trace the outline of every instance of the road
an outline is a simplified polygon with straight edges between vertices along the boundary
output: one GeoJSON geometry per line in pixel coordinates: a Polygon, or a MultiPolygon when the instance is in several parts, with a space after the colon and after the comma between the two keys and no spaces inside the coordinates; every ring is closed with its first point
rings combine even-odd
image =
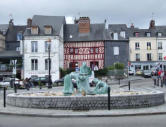
{"type": "Polygon", "coordinates": [[[0,116],[0,127],[164,127],[166,126],[166,122],[165,121],[166,115],[162,115],[144,116],[136,116],[118,117],[95,117],[69,118],[56,118],[38,117],[33,117],[19,116],[1,115],[0,116]]]}

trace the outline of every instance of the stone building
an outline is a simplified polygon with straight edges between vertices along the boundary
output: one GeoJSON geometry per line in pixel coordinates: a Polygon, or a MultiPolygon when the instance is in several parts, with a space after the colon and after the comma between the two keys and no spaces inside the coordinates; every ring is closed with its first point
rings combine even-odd
{"type": "Polygon", "coordinates": [[[105,49],[105,67],[112,65],[117,62],[122,63],[127,67],[129,58],[129,42],[128,37],[129,39],[128,33],[128,29],[126,25],[124,24],[110,24],[107,31],[105,35],[105,41],[104,45],[105,49]]]}
{"type": "Polygon", "coordinates": [[[49,48],[50,46],[51,70],[52,81],[59,79],[60,76],[59,71],[59,67],[63,67],[64,59],[63,55],[64,57],[63,50],[64,52],[63,45],[63,41],[64,43],[63,36],[64,31],[65,17],[63,16],[50,16],[34,15],[32,19],[28,19],[27,23],[27,27],[25,32],[24,35],[24,40],[22,44],[22,51],[24,62],[24,78],[28,78],[32,76],[34,76],[43,77],[48,76],[48,69],[49,64],[48,59],[49,48]]]}

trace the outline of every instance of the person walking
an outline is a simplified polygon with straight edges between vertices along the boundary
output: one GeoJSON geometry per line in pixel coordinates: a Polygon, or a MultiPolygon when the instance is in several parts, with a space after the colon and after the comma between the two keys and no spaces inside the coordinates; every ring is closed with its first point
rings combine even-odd
{"type": "Polygon", "coordinates": [[[161,70],[160,78],[161,80],[161,87],[163,87],[163,80],[164,82],[163,78],[164,76],[164,71],[161,70]]]}
{"type": "Polygon", "coordinates": [[[166,88],[166,72],[165,70],[163,78],[163,82],[166,88]]]}
{"type": "Polygon", "coordinates": [[[155,72],[152,73],[152,78],[154,82],[154,88],[157,84],[157,73],[155,72]]]}

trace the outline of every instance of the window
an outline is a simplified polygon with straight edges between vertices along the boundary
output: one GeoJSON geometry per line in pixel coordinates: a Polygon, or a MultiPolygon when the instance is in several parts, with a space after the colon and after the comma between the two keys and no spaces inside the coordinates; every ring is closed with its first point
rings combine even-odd
{"type": "Polygon", "coordinates": [[[143,68],[143,70],[149,70],[149,65],[144,65],[143,68]]]}
{"type": "Polygon", "coordinates": [[[158,53],[158,60],[162,60],[162,53],[158,53]]]}
{"type": "Polygon", "coordinates": [[[147,61],[151,61],[152,60],[151,55],[151,53],[147,53],[147,61]]]}
{"type": "Polygon", "coordinates": [[[36,59],[32,59],[31,62],[31,70],[38,70],[38,60],[36,59]]]}
{"type": "Polygon", "coordinates": [[[52,34],[52,27],[50,26],[46,26],[48,25],[44,26],[44,30],[45,34],[52,34]]]}
{"type": "Polygon", "coordinates": [[[121,37],[125,38],[125,31],[121,31],[120,34],[121,37]]]}
{"type": "Polygon", "coordinates": [[[17,41],[19,41],[23,39],[22,36],[22,32],[18,32],[17,35],[17,41]]]}
{"type": "Polygon", "coordinates": [[[69,51],[70,54],[73,54],[74,53],[74,49],[72,48],[70,48],[69,51]]]}
{"type": "Polygon", "coordinates": [[[150,31],[149,33],[148,31],[146,34],[147,37],[150,37],[151,35],[150,31]]]}
{"type": "Polygon", "coordinates": [[[139,32],[135,32],[135,37],[139,37],[139,32]]]}
{"type": "Polygon", "coordinates": [[[20,47],[16,47],[16,51],[20,51],[20,47]]]}
{"type": "Polygon", "coordinates": [[[32,28],[31,26],[31,34],[33,35],[37,35],[38,33],[38,27],[37,26],[33,26],[32,28]]]}
{"type": "Polygon", "coordinates": [[[49,47],[51,52],[51,43],[47,41],[45,43],[45,52],[48,52],[49,49],[49,47]]]}
{"type": "Polygon", "coordinates": [[[97,48],[95,48],[95,53],[98,53],[99,49],[97,48]]]}
{"type": "Polygon", "coordinates": [[[158,32],[157,36],[158,34],[158,37],[160,37],[162,36],[162,33],[158,32]]]}
{"type": "MultiPolygon", "coordinates": [[[[45,70],[48,70],[49,68],[49,59],[45,59],[45,70]]],[[[50,70],[51,68],[51,58],[50,60],[50,70]]]]}
{"type": "Polygon", "coordinates": [[[113,47],[114,55],[119,55],[119,47],[113,47]]]}
{"type": "Polygon", "coordinates": [[[75,54],[78,54],[78,48],[75,48],[75,54]]]}
{"type": "Polygon", "coordinates": [[[135,45],[135,49],[140,49],[139,42],[136,42],[135,45]]]}
{"type": "Polygon", "coordinates": [[[162,42],[158,42],[158,49],[162,49],[162,42]]]}
{"type": "Polygon", "coordinates": [[[147,50],[151,50],[151,42],[147,42],[147,50]]]}
{"type": "Polygon", "coordinates": [[[140,61],[140,54],[136,54],[136,61],[140,61]]]}
{"type": "Polygon", "coordinates": [[[31,44],[31,52],[38,52],[38,48],[37,41],[32,41],[31,44]]]}
{"type": "Polygon", "coordinates": [[[135,65],[135,70],[141,70],[141,65],[135,65]]]}
{"type": "Polygon", "coordinates": [[[114,40],[118,40],[118,33],[113,33],[113,38],[114,40]]]}
{"type": "Polygon", "coordinates": [[[90,48],[90,53],[93,54],[94,53],[94,49],[92,48],[90,48]]]}

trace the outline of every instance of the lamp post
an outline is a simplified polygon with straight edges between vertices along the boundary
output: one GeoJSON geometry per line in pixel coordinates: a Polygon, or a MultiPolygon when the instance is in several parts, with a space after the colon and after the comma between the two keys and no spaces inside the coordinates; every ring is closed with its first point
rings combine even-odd
{"type": "Polygon", "coordinates": [[[51,45],[51,39],[49,37],[48,42],[48,65],[49,63],[48,70],[48,76],[49,74],[48,79],[48,89],[52,88],[51,79],[51,61],[50,57],[51,45]]]}

